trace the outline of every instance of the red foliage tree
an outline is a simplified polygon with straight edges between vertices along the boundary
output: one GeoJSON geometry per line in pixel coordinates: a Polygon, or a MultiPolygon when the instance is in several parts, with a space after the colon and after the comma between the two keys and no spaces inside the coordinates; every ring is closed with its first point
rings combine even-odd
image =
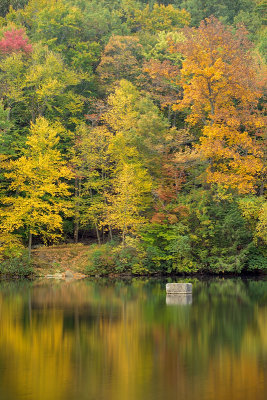
{"type": "Polygon", "coordinates": [[[13,52],[17,52],[21,51],[27,54],[28,54],[32,52],[32,46],[29,42],[29,39],[26,37],[24,29],[15,29],[8,31],[4,32],[3,37],[0,41],[0,53],[5,54],[10,54],[13,52]]]}

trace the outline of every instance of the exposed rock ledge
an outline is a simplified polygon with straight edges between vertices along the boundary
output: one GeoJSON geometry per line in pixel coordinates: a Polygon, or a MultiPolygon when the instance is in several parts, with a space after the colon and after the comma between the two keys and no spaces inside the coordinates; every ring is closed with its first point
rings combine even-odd
{"type": "Polygon", "coordinates": [[[49,274],[45,275],[45,278],[48,279],[68,280],[77,280],[86,278],[87,276],[83,274],[77,272],[73,272],[70,270],[66,270],[65,272],[61,273],[49,274]]]}

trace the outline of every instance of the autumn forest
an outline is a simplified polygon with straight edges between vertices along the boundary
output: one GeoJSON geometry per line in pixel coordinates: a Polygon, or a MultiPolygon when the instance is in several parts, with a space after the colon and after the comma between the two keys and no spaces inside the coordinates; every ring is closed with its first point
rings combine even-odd
{"type": "Polygon", "coordinates": [[[266,272],[267,204],[264,194],[266,186],[266,106],[265,102],[267,38],[266,21],[267,0],[175,0],[171,1],[133,0],[1,0],[0,14],[0,271],[10,269],[12,265],[23,270],[26,276],[31,264],[31,251],[36,247],[75,243],[90,244],[90,254],[84,272],[94,275],[123,274],[144,275],[206,272],[213,273],[266,272]]]}

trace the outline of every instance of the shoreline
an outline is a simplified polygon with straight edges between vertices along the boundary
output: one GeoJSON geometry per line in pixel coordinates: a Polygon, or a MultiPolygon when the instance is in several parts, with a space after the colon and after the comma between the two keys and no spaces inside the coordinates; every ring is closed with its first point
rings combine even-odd
{"type": "MultiPolygon", "coordinates": [[[[71,278],[78,279],[97,278],[102,277],[119,279],[136,278],[158,278],[165,279],[169,278],[186,279],[192,278],[202,279],[216,277],[220,278],[253,277],[263,277],[267,275],[267,271],[263,270],[253,270],[249,271],[244,269],[240,271],[223,271],[209,270],[203,266],[198,270],[188,271],[172,271],[168,272],[162,267],[154,265],[151,269],[144,264],[136,268],[131,259],[125,263],[120,265],[120,260],[116,264],[112,263],[104,265],[101,258],[97,259],[97,263],[92,266],[95,261],[95,253],[100,250],[103,251],[105,245],[85,244],[80,243],[76,244],[64,244],[56,246],[46,247],[44,246],[33,249],[30,264],[25,252],[23,260],[13,258],[0,262],[0,280],[14,280],[22,278],[28,278],[32,280],[43,278],[50,279],[60,279],[62,280],[71,278]],[[1,274],[1,266],[4,267],[1,274]],[[158,267],[158,271],[154,270],[158,267]]],[[[105,256],[110,257],[110,253],[104,251],[105,256]]]]}

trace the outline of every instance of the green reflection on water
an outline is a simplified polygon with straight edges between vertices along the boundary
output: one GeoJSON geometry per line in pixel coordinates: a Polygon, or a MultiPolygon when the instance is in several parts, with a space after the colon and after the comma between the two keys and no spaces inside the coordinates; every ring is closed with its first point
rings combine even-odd
{"type": "Polygon", "coordinates": [[[7,400],[77,400],[102,400],[209,399],[264,399],[267,392],[267,280],[218,279],[203,281],[193,280],[193,302],[188,305],[166,305],[165,281],[154,280],[110,281],[105,279],[97,281],[83,281],[71,283],[5,282],[0,283],[0,400],[7,400]]]}

